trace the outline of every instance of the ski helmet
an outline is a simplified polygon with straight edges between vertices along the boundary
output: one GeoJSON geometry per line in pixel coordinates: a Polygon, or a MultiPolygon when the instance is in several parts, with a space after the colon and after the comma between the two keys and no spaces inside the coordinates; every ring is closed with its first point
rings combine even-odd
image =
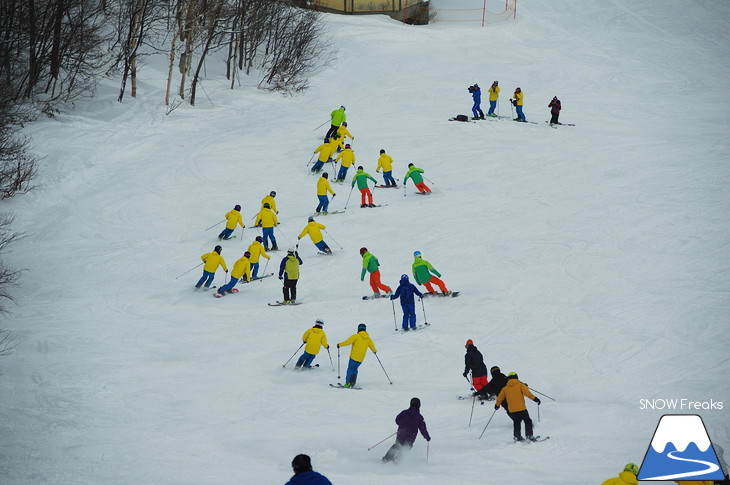
{"type": "Polygon", "coordinates": [[[347,122],[343,122],[342,125],[342,126],[346,127],[348,126],[347,122]]]}
{"type": "Polygon", "coordinates": [[[519,88],[518,86],[515,91],[518,92],[522,91],[521,90],[520,86],[519,88]]]}
{"type": "Polygon", "coordinates": [[[330,141],[330,140],[327,136],[324,140],[324,143],[329,143],[330,141]]]}
{"type": "Polygon", "coordinates": [[[292,468],[295,473],[302,473],[307,471],[312,470],[311,460],[309,456],[304,454],[300,454],[295,456],[292,462],[292,468]]]}
{"type": "Polygon", "coordinates": [[[420,408],[421,402],[420,404],[420,399],[416,397],[415,397],[410,400],[410,407],[413,407],[420,408]]]}
{"type": "Polygon", "coordinates": [[[378,153],[383,154],[385,153],[385,150],[384,149],[380,149],[380,152],[378,153]]]}
{"type": "Polygon", "coordinates": [[[490,372],[494,378],[494,375],[501,372],[500,368],[497,366],[493,366],[492,368],[491,366],[490,372]]]}
{"type": "Polygon", "coordinates": [[[263,206],[265,208],[269,208],[270,210],[270,205],[267,201],[267,203],[264,203],[263,206]]]}
{"type": "Polygon", "coordinates": [[[264,241],[263,240],[262,236],[257,236],[255,239],[255,241],[260,242],[264,241]]]}
{"type": "Polygon", "coordinates": [[[347,109],[345,107],[341,105],[341,108],[343,111],[347,109]]]}
{"type": "Polygon", "coordinates": [[[345,148],[351,148],[351,145],[349,144],[345,144],[345,148]]]}
{"type": "Polygon", "coordinates": [[[623,472],[629,472],[635,474],[633,475],[638,475],[639,471],[639,467],[636,464],[632,463],[628,463],[624,468],[623,472]]]}
{"type": "Polygon", "coordinates": [[[365,324],[364,323],[360,323],[357,328],[358,333],[359,332],[362,331],[366,331],[367,328],[365,324]]]}
{"type": "Polygon", "coordinates": [[[518,374],[515,372],[510,372],[507,377],[510,378],[518,379],[518,374]]]}
{"type": "Polygon", "coordinates": [[[468,339],[466,342],[465,347],[467,348],[471,345],[473,345],[473,341],[472,339],[468,339]]]}
{"type": "Polygon", "coordinates": [[[322,175],[323,178],[327,179],[328,177],[328,173],[326,172],[325,171],[322,175]]]}
{"type": "Polygon", "coordinates": [[[309,216],[308,218],[308,222],[310,222],[314,221],[314,217],[313,216],[309,216]]]}
{"type": "Polygon", "coordinates": [[[364,166],[359,166],[358,165],[357,170],[360,171],[364,170],[363,167],[364,166]]]}
{"type": "Polygon", "coordinates": [[[493,85],[498,85],[498,81],[495,80],[493,83],[493,85]]]}
{"type": "Polygon", "coordinates": [[[271,197],[275,197],[276,196],[276,192],[275,191],[271,191],[270,194],[271,197]]]}
{"type": "Polygon", "coordinates": [[[295,248],[290,248],[292,247],[288,248],[288,251],[287,249],[288,254],[294,254],[295,252],[295,248]]]}
{"type": "Polygon", "coordinates": [[[218,253],[219,254],[221,253],[222,249],[223,248],[219,245],[216,245],[214,249],[214,251],[218,253]]]}
{"type": "Polygon", "coordinates": [[[321,328],[324,324],[323,320],[321,319],[317,319],[315,323],[315,326],[317,326],[321,328]]]}
{"type": "Polygon", "coordinates": [[[415,251],[413,254],[414,257],[421,257],[421,252],[419,251],[415,251]]]}
{"type": "Polygon", "coordinates": [[[244,257],[248,257],[247,258],[251,256],[250,252],[249,251],[245,251],[247,252],[244,252],[244,257]]]}
{"type": "Polygon", "coordinates": [[[241,210],[241,206],[239,205],[235,205],[234,210],[239,211],[241,210]]]}
{"type": "Polygon", "coordinates": [[[366,247],[362,247],[361,249],[360,247],[360,253],[361,257],[363,255],[368,251],[366,247]]]}
{"type": "Polygon", "coordinates": [[[408,282],[409,280],[409,278],[407,274],[402,274],[401,278],[400,276],[400,281],[403,281],[408,282]]]}

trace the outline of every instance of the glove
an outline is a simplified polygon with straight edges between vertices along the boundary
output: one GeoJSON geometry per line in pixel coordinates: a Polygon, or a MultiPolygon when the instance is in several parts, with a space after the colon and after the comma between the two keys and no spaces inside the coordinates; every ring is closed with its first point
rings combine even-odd
{"type": "Polygon", "coordinates": [[[300,238],[302,237],[298,237],[298,240],[302,239],[300,238]]]}
{"type": "Polygon", "coordinates": [[[396,298],[396,296],[395,295],[391,295],[390,298],[391,300],[395,300],[396,298]]]}
{"type": "Polygon", "coordinates": [[[225,273],[228,273],[228,270],[225,270],[225,273]]]}
{"type": "Polygon", "coordinates": [[[500,406],[495,404],[494,409],[497,410],[498,410],[500,406]]]}
{"type": "Polygon", "coordinates": [[[463,377],[467,377],[468,373],[469,372],[464,372],[463,375],[463,377]]]}
{"type": "Polygon", "coordinates": [[[283,276],[279,276],[279,279],[283,281],[283,276]]]}
{"type": "Polygon", "coordinates": [[[335,346],[339,349],[340,348],[340,344],[339,343],[335,346]]]}
{"type": "Polygon", "coordinates": [[[534,400],[537,404],[539,406],[541,403],[540,399],[536,397],[534,400]]]}
{"type": "Polygon", "coordinates": [[[430,442],[431,440],[431,438],[430,437],[425,441],[430,442]]]}

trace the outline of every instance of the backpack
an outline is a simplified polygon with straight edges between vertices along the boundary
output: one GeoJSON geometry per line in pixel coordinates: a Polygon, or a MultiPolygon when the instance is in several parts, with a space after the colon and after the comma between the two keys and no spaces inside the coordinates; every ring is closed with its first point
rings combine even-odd
{"type": "Polygon", "coordinates": [[[464,122],[469,120],[468,116],[466,115],[458,115],[453,119],[456,121],[460,121],[464,122]]]}

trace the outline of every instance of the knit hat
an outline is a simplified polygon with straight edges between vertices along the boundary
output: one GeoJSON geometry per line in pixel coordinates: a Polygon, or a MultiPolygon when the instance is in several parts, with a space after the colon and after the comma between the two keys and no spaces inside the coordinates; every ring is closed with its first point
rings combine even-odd
{"type": "Polygon", "coordinates": [[[471,345],[473,345],[473,341],[472,339],[468,339],[466,342],[465,347],[467,347],[467,348],[471,345]]]}
{"type": "Polygon", "coordinates": [[[500,373],[501,371],[499,367],[497,366],[493,366],[492,368],[491,366],[490,372],[492,375],[493,377],[496,373],[500,373]]]}
{"type": "Polygon", "coordinates": [[[416,397],[415,397],[410,400],[410,407],[413,407],[420,408],[421,404],[420,399],[416,397]]]}
{"type": "Polygon", "coordinates": [[[366,331],[367,328],[365,324],[364,323],[360,323],[357,328],[358,333],[359,332],[362,331],[366,331]]]}
{"type": "Polygon", "coordinates": [[[292,462],[292,468],[295,473],[301,473],[312,469],[311,460],[309,456],[304,454],[300,454],[295,456],[292,462]]]}

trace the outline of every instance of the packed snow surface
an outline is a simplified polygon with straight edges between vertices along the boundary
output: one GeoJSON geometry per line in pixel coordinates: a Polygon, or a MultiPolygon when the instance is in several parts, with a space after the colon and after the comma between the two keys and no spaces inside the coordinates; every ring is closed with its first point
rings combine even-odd
{"type": "MultiPolygon", "coordinates": [[[[230,90],[220,59],[210,58],[196,107],[183,104],[167,115],[164,104],[165,58],[148,58],[140,73],[140,95],[117,104],[118,79],[103,82],[95,96],[56,116],[26,126],[34,152],[43,158],[38,190],[3,204],[16,215],[15,228],[26,235],[5,258],[8,265],[25,269],[10,318],[2,321],[20,345],[0,363],[0,481],[3,485],[256,484],[287,482],[293,455],[306,452],[333,484],[590,484],[618,475],[626,462],[641,463],[662,413],[701,414],[713,443],[730,444],[730,422],[725,408],[647,409],[646,402],[674,398],[730,406],[727,318],[730,313],[730,122],[729,3],[706,0],[611,1],[519,0],[517,19],[481,28],[479,22],[436,22],[428,26],[406,26],[388,17],[325,15],[326,30],[338,58],[314,73],[308,91],[290,97],[258,89],[255,75],[230,90]],[[206,231],[237,203],[249,227],[264,195],[275,189],[281,224],[276,232],[280,248],[292,247],[318,201],[307,163],[326,130],[330,112],[344,104],[358,162],[373,176],[381,147],[392,156],[400,183],[409,162],[423,168],[434,195],[417,197],[414,187],[373,191],[378,208],[361,210],[358,191],[336,184],[331,209],[347,212],[321,218],[333,256],[320,256],[307,237],[298,246],[302,261],[298,307],[268,307],[283,296],[276,277],[240,286],[241,293],[220,299],[192,289],[201,273],[200,256],[214,248],[221,225],[206,231]],[[512,444],[512,421],[500,410],[478,439],[494,410],[490,403],[472,407],[463,373],[464,342],[472,338],[488,364],[513,372],[541,394],[542,406],[527,403],[538,434],[551,439],[539,444],[512,444]],[[402,273],[411,274],[412,252],[419,249],[460,297],[425,299],[417,314],[430,328],[400,335],[401,307],[386,300],[362,301],[371,288],[359,278],[363,245],[379,258],[383,282],[395,288],[402,273]],[[417,395],[433,441],[419,438],[404,464],[384,465],[379,461],[392,441],[367,449],[395,431],[394,417],[417,395]],[[495,79],[501,87],[499,115],[511,116],[508,99],[518,85],[525,94],[526,125],[502,119],[458,124],[447,119],[471,111],[468,86],[479,82],[487,109],[486,90],[495,79]],[[359,391],[331,389],[349,356],[334,347],[355,332],[365,322],[378,350],[360,367],[359,391]],[[318,368],[305,373],[291,370],[303,332],[321,317],[332,348],[317,355],[318,368]],[[563,102],[561,121],[577,125],[550,128],[548,103],[555,95],[563,102]]],[[[222,252],[230,268],[259,230],[239,228],[222,252]]],[[[439,1],[435,6],[481,6],[482,1],[439,1]]],[[[266,272],[276,271],[284,252],[274,253],[266,272]]]]}

